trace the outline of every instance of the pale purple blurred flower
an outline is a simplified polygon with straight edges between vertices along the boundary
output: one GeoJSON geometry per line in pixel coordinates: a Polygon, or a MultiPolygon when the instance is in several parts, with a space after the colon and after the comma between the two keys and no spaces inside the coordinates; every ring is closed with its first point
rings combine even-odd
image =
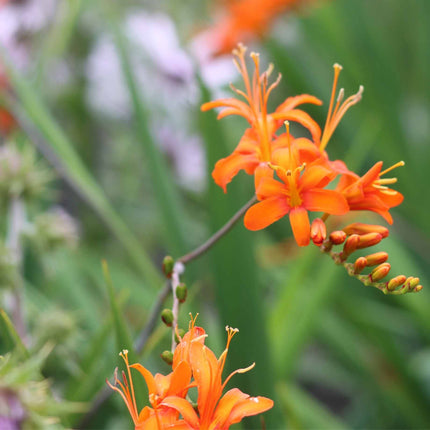
{"type": "MultiPolygon", "coordinates": [[[[167,154],[173,163],[178,178],[181,184],[194,191],[201,190],[204,182],[205,162],[204,152],[198,137],[190,133],[190,114],[195,110],[198,99],[198,87],[191,58],[180,46],[178,37],[173,23],[167,15],[139,12],[128,15],[124,24],[124,31],[130,42],[131,62],[136,79],[152,121],[151,128],[156,140],[167,154]]],[[[105,116],[120,119],[129,118],[132,110],[129,95],[124,80],[120,62],[113,41],[106,35],[102,35],[97,41],[87,61],[86,70],[88,85],[87,99],[91,107],[105,116]]]]}
{"type": "Polygon", "coordinates": [[[0,44],[6,48],[15,65],[21,68],[26,67],[29,59],[28,43],[28,35],[31,35],[43,29],[54,17],[58,0],[25,0],[17,2],[10,1],[0,8],[0,44]]]}

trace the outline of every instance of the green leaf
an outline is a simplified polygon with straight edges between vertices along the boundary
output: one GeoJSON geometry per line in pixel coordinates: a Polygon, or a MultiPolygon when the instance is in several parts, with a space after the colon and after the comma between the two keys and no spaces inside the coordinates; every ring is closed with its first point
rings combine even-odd
{"type": "Polygon", "coordinates": [[[184,218],[183,209],[179,197],[179,192],[176,188],[169,168],[153,138],[149,129],[149,113],[143,102],[141,92],[138,87],[130,59],[130,54],[126,38],[123,34],[115,18],[115,12],[107,2],[102,2],[106,10],[114,40],[119,56],[123,72],[134,110],[134,121],[137,137],[147,161],[147,166],[150,172],[155,195],[163,222],[165,230],[164,234],[166,242],[169,246],[172,253],[180,255],[186,251],[183,223],[184,218]]]}
{"type": "Polygon", "coordinates": [[[344,430],[349,429],[347,425],[316,400],[295,384],[291,383],[280,383],[277,388],[279,395],[281,406],[285,411],[287,420],[290,428],[311,429],[335,429],[344,430]]]}
{"type": "Polygon", "coordinates": [[[0,335],[5,345],[6,352],[10,351],[15,350],[24,358],[29,358],[30,355],[27,349],[23,343],[13,324],[8,316],[4,310],[0,308],[0,335]]]}

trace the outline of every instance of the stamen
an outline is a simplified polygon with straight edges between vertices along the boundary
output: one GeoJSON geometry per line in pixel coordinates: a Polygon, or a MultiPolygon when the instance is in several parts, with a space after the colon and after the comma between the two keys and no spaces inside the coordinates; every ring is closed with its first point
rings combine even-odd
{"type": "Polygon", "coordinates": [[[401,167],[405,165],[405,163],[403,160],[396,163],[379,174],[379,176],[385,175],[385,174],[394,169],[398,167],[401,167]]]}
{"type": "Polygon", "coordinates": [[[379,179],[374,181],[374,184],[381,185],[389,184],[393,184],[397,182],[397,178],[385,178],[383,179],[379,179]]]}

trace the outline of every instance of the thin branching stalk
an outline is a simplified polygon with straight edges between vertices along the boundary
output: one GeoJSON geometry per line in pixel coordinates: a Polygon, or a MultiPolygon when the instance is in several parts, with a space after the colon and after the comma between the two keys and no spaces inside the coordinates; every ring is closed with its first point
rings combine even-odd
{"type": "Polygon", "coordinates": [[[189,253],[177,259],[177,261],[186,264],[199,257],[205,253],[220,239],[229,231],[253,204],[257,202],[257,197],[253,196],[230,220],[204,243],[189,253]]]}

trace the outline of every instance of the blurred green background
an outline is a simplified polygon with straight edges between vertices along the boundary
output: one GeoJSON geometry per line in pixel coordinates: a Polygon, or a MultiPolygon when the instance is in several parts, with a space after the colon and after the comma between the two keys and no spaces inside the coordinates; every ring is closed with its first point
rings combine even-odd
{"type": "MultiPolygon", "coordinates": [[[[72,249],[62,248],[47,252],[27,245],[24,255],[25,305],[31,340],[30,354],[47,340],[54,347],[41,369],[58,398],[91,404],[119,363],[118,352],[142,331],[163,283],[160,267],[165,254],[178,257],[202,243],[252,197],[252,178],[241,173],[224,194],[209,177],[215,162],[233,150],[246,122],[233,118],[217,122],[214,113],[200,113],[200,103],[228,93],[228,81],[239,82],[229,57],[201,64],[192,38],[214,21],[214,4],[208,1],[43,1],[32,11],[27,1],[13,2],[0,10],[0,19],[19,21],[15,44],[0,35],[4,71],[11,86],[2,99],[21,126],[8,138],[37,147],[39,157],[54,168],[58,178],[48,186],[51,195],[30,205],[29,214],[59,204],[71,214],[79,227],[79,243],[72,249]],[[103,279],[101,259],[108,261],[115,291],[110,298],[103,279]]],[[[430,3],[426,0],[336,0],[305,4],[280,16],[264,39],[249,44],[261,54],[263,64],[273,62],[284,78],[273,96],[273,108],[288,96],[309,92],[324,101],[323,107],[307,107],[322,126],[328,109],[334,61],[344,66],[339,82],[349,96],[364,84],[364,99],[347,113],[327,148],[332,159],[344,159],[350,168],[361,174],[381,159],[387,167],[402,159],[407,165],[394,171],[399,180],[395,187],[405,195],[404,203],[394,210],[390,236],[376,248],[389,252],[393,275],[420,276],[424,291],[394,298],[360,284],[315,248],[298,249],[292,241],[287,219],[262,232],[248,232],[241,223],[205,256],[189,265],[185,277],[191,293],[179,316],[183,327],[187,327],[188,312],[200,313],[198,321],[209,333],[208,343],[219,355],[224,347],[226,324],[240,329],[229,352],[228,365],[231,370],[257,362],[254,371],[236,376],[230,384],[252,395],[267,395],[275,400],[275,409],[265,414],[267,428],[430,428],[430,256],[429,192],[430,164],[430,49],[430,3]]],[[[89,417],[79,413],[63,415],[63,424],[75,428],[128,428],[131,420],[121,399],[115,394],[89,417]]],[[[169,346],[170,331],[159,323],[138,359],[154,373],[169,371],[158,355],[169,346]]],[[[383,219],[359,214],[353,219],[384,224],[383,219]]],[[[259,420],[242,425],[244,429],[258,426],[259,420]]],[[[8,350],[3,338],[1,354],[8,350]]]]}

